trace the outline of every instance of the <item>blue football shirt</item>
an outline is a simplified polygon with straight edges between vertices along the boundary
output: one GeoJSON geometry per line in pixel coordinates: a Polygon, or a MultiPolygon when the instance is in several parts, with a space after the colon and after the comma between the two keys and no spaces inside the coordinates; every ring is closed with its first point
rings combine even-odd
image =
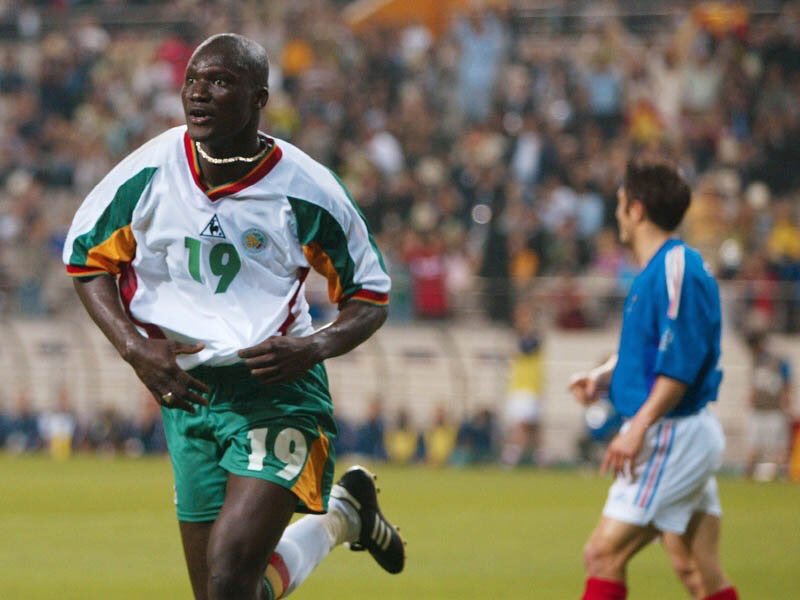
{"type": "Polygon", "coordinates": [[[618,354],[618,361],[611,380],[610,398],[617,411],[627,418],[636,414],[647,398],[657,376],[664,375],[688,385],[685,395],[668,416],[681,416],[695,413],[708,403],[716,399],[722,375],[718,365],[720,353],[721,315],[718,285],[698,252],[676,239],[670,239],[661,247],[634,281],[625,302],[618,354]]]}

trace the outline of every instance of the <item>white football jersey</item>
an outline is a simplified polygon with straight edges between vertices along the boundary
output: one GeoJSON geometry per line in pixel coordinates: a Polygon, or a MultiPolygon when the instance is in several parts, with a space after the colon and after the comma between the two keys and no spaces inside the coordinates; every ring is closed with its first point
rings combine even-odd
{"type": "Polygon", "coordinates": [[[201,182],[195,146],[182,126],[166,131],[126,157],[88,195],[74,217],[62,256],[70,275],[80,277],[108,273],[117,276],[122,300],[129,315],[144,334],[190,343],[203,342],[206,348],[198,354],[179,356],[181,368],[228,365],[240,361],[236,352],[276,335],[304,336],[313,331],[302,284],[311,266],[328,278],[330,299],[337,304],[349,298],[386,305],[391,282],[363,217],[336,175],[291,144],[278,139],[270,140],[274,146],[242,180],[210,189],[201,182]]]}

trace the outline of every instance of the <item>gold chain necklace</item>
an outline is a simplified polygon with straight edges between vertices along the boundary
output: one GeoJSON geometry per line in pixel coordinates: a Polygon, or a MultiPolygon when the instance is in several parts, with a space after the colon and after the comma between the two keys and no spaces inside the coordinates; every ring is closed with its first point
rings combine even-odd
{"type": "MultiPolygon", "coordinates": [[[[264,148],[258,151],[255,155],[248,157],[239,156],[222,158],[216,158],[211,156],[205,152],[199,143],[195,142],[195,147],[202,157],[210,163],[218,165],[223,164],[228,164],[238,162],[251,163],[257,161],[263,157],[271,147],[271,145],[265,141],[264,148]]],[[[258,138],[263,142],[263,138],[258,138]]]]}

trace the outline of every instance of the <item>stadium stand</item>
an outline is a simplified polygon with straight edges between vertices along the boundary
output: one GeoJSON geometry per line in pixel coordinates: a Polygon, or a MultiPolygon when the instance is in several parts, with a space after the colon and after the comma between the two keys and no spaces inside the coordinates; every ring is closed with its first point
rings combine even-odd
{"type": "MultiPolygon", "coordinates": [[[[615,313],[634,271],[614,236],[614,196],[627,155],[642,149],[660,147],[677,156],[696,190],[683,233],[689,243],[700,248],[722,281],[729,337],[725,341],[726,376],[720,414],[731,438],[728,459],[737,460],[747,365],[735,331],[756,313],[781,335],[777,339],[797,358],[791,335],[800,331],[800,171],[785,167],[800,160],[800,12],[795,2],[684,3],[668,7],[656,2],[498,1],[467,10],[471,2],[420,3],[439,8],[422,20],[409,19],[406,12],[414,3],[381,2],[398,10],[365,14],[362,1],[298,0],[291,2],[23,1],[0,4],[0,333],[0,372],[7,378],[0,409],[12,410],[16,396],[27,391],[38,408],[52,402],[59,387],[67,384],[76,410],[86,413],[110,403],[130,416],[139,410],[142,386],[80,312],[59,258],[67,224],[82,197],[118,159],[154,134],[183,121],[177,94],[188,53],[206,34],[237,30],[264,43],[272,59],[271,99],[263,118],[265,129],[300,146],[341,175],[371,223],[395,283],[390,326],[359,350],[329,363],[331,381],[343,415],[356,420],[376,393],[384,395],[390,410],[406,402],[422,423],[442,401],[455,416],[501,402],[513,337],[506,325],[517,300],[534,301],[547,325],[547,391],[543,406],[545,449],[553,459],[567,455],[582,415],[562,391],[566,375],[613,347],[615,313]],[[446,310],[423,322],[416,301],[421,283],[446,292],[446,310]]],[[[320,323],[331,315],[321,308],[320,323]]]]}
{"type": "MultiPolygon", "coordinates": [[[[382,399],[385,415],[396,415],[401,408],[412,410],[417,425],[427,427],[436,407],[443,405],[451,416],[463,420],[483,407],[498,411],[505,399],[508,362],[515,349],[515,340],[506,331],[487,325],[449,330],[425,326],[387,326],[367,345],[346,358],[332,359],[327,365],[339,417],[357,423],[376,394],[382,399]]],[[[11,410],[19,393],[26,391],[34,408],[41,410],[55,406],[61,386],[68,386],[72,406],[83,420],[102,408],[132,418],[140,412],[144,390],[132,371],[87,321],[27,320],[2,324],[2,334],[7,341],[0,356],[0,378],[9,383],[2,393],[2,405],[11,410]]],[[[594,366],[617,342],[615,330],[589,332],[564,332],[548,337],[545,358],[545,390],[543,401],[544,456],[550,463],[574,460],[575,444],[583,429],[583,412],[566,391],[565,382],[571,373],[594,366]]],[[[723,342],[723,368],[725,372],[719,402],[714,407],[729,437],[725,463],[733,466],[743,461],[749,367],[747,349],[740,339],[729,336],[723,342]]],[[[775,346],[795,364],[800,364],[800,349],[791,336],[775,336],[775,346]]]]}

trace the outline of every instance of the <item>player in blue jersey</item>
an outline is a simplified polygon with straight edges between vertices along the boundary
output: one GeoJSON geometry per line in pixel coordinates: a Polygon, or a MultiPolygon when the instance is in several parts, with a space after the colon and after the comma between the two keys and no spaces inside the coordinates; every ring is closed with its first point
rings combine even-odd
{"type": "Polygon", "coordinates": [[[660,535],[679,577],[694,598],[737,599],[737,593],[722,571],[718,551],[721,512],[715,478],[724,451],[724,436],[719,422],[705,407],[716,399],[722,374],[719,367],[721,320],[718,286],[699,253],[673,236],[690,203],[690,189],[674,165],[664,159],[640,157],[628,163],[616,210],[621,242],[629,245],[642,269],[634,282],[625,304],[618,354],[599,368],[572,377],[569,390],[585,405],[595,401],[601,388],[609,387],[611,402],[627,421],[609,445],[601,469],[616,474],[600,520],[586,544],[584,555],[587,579],[583,600],[618,600],[627,598],[626,569],[629,559],[660,535]]]}

